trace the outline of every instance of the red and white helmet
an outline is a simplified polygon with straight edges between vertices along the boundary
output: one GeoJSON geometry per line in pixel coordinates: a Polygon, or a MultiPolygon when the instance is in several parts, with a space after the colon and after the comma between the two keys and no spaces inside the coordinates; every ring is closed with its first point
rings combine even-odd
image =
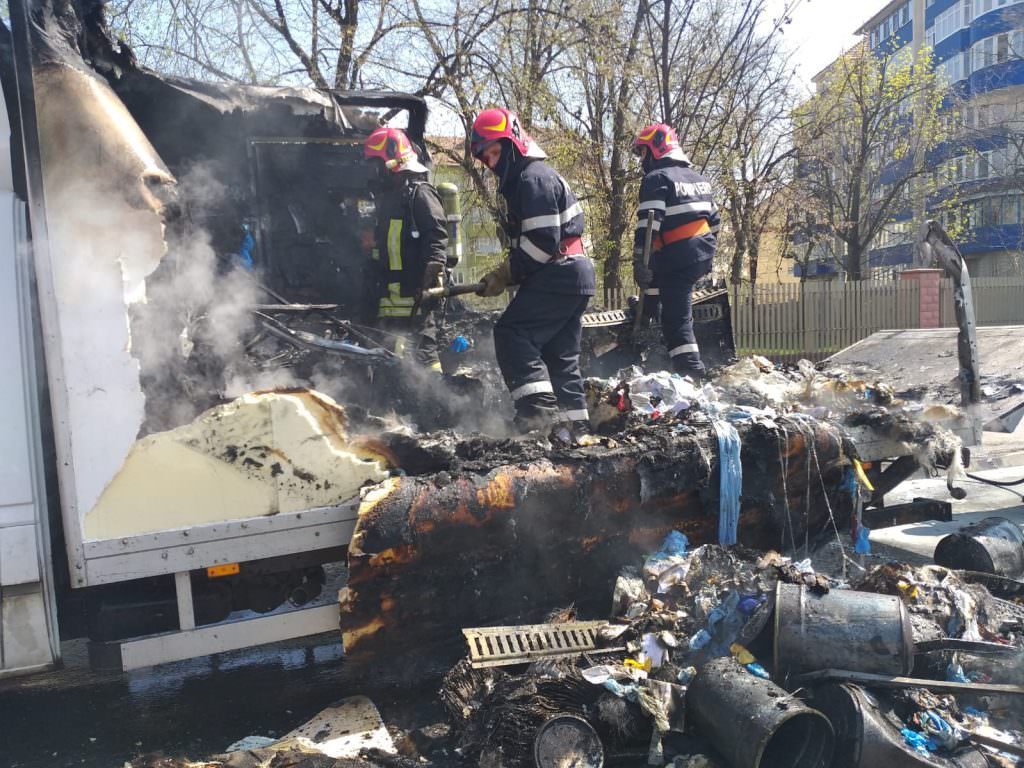
{"type": "Polygon", "coordinates": [[[659,123],[649,125],[640,131],[633,145],[634,153],[642,156],[643,150],[647,148],[654,160],[659,160],[665,157],[687,163],[691,162],[682,149],[675,130],[666,124],[659,123]]]}
{"type": "Polygon", "coordinates": [[[504,108],[490,108],[478,114],[472,126],[471,151],[474,156],[479,158],[485,146],[496,140],[509,139],[523,156],[542,159],[548,156],[523,128],[516,114],[504,108]]]}
{"type": "Polygon", "coordinates": [[[381,158],[386,168],[393,173],[406,171],[414,173],[427,173],[428,169],[420,163],[418,156],[410,141],[404,132],[396,128],[383,126],[374,130],[364,142],[364,158],[381,158]]]}

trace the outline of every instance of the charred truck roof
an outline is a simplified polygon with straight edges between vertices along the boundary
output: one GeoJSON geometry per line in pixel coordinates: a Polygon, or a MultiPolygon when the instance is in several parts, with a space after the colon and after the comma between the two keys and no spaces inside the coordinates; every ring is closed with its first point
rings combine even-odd
{"type": "MultiPolygon", "coordinates": [[[[178,183],[177,204],[164,211],[169,224],[179,213],[209,233],[212,247],[218,254],[237,254],[246,226],[251,227],[255,242],[253,258],[268,286],[295,301],[332,301],[351,314],[367,313],[361,281],[352,279],[352,271],[361,272],[369,253],[363,233],[371,220],[368,190],[370,170],[362,160],[362,140],[384,121],[403,127],[430,166],[423,140],[427,111],[425,99],[411,94],[364,91],[342,92],[296,87],[268,87],[206,82],[157,74],[139,65],[130,47],[112,38],[99,0],[39,0],[28,2],[34,65],[60,64],[103,76],[178,183]]],[[[159,187],[164,180],[151,179],[150,187],[159,187]]]]}

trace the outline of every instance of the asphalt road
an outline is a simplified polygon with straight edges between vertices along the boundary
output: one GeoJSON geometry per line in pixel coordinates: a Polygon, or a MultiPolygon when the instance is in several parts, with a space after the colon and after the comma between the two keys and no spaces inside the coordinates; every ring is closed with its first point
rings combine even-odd
{"type": "Polygon", "coordinates": [[[85,641],[73,641],[63,644],[65,668],[54,672],[0,681],[0,768],[72,767],[119,768],[136,755],[154,752],[197,759],[223,751],[230,744],[248,735],[281,736],[310,719],[319,711],[350,695],[366,694],[380,707],[386,722],[408,728],[442,719],[438,713],[423,710],[423,703],[432,706],[436,681],[419,691],[400,680],[378,675],[368,678],[347,669],[338,637],[329,635],[171,664],[129,673],[89,671],[85,641]]]}

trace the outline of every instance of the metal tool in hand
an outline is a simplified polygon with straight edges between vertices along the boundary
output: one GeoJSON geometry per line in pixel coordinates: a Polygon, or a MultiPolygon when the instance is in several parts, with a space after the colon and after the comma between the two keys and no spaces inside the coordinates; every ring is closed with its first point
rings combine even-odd
{"type": "Polygon", "coordinates": [[[482,281],[477,283],[459,284],[453,284],[441,287],[427,289],[422,291],[422,300],[434,299],[472,294],[482,290],[483,286],[482,281]]]}
{"type": "MultiPolygon", "coordinates": [[[[642,265],[646,271],[648,267],[651,252],[653,233],[654,211],[649,209],[647,217],[644,245],[642,253],[642,265]]],[[[634,319],[633,336],[637,335],[643,318],[645,298],[645,290],[642,287],[636,308],[636,315],[634,319]]]]}

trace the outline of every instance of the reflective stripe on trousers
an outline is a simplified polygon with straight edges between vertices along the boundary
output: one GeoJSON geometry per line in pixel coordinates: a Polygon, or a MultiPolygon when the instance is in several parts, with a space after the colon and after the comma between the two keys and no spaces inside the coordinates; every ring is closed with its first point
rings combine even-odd
{"type": "Polygon", "coordinates": [[[412,317],[415,307],[415,298],[411,297],[401,297],[401,283],[388,283],[388,295],[380,299],[378,310],[378,317],[412,317]]]}

